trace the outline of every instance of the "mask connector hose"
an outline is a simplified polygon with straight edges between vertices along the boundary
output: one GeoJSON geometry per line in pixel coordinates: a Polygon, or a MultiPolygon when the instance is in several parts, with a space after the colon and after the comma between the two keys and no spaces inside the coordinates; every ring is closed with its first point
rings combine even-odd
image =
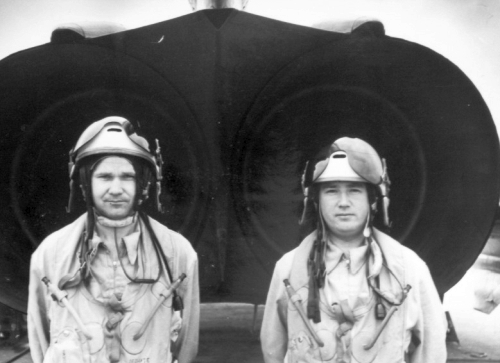
{"type": "Polygon", "coordinates": [[[133,340],[135,341],[141,338],[145,332],[150,322],[157,311],[165,300],[170,297],[179,286],[186,277],[186,274],[182,273],[180,277],[172,283],[170,287],[164,290],[160,293],[160,297],[158,301],[152,311],[139,331],[134,335],[133,340]]]}
{"type": "Polygon", "coordinates": [[[324,343],[319,337],[316,332],[313,328],[304,311],[301,302],[302,301],[299,295],[295,291],[290,284],[288,279],[286,279],[282,282],[284,282],[288,296],[297,310],[307,328],[319,347],[324,347],[324,343]]]}
{"type": "Polygon", "coordinates": [[[401,301],[399,305],[393,305],[389,310],[385,318],[381,323],[374,335],[373,339],[367,344],[363,345],[364,350],[368,350],[370,349],[374,346],[380,335],[388,323],[393,314],[398,310],[398,306],[399,306],[403,303],[407,296],[409,291],[410,291],[411,287],[410,285],[406,285],[406,286],[403,290],[403,297],[402,295],[401,301]]]}
{"type": "Polygon", "coordinates": [[[53,300],[58,302],[65,306],[76,322],[80,330],[88,340],[92,340],[92,336],[86,329],[84,324],[76,311],[67,298],[67,293],[62,291],[58,287],[51,283],[47,277],[43,277],[42,281],[47,287],[50,293],[53,300]]]}

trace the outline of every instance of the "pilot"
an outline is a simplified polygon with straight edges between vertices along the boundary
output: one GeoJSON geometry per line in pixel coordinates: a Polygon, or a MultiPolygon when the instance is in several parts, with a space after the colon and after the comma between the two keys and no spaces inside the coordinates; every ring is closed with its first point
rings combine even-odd
{"type": "Polygon", "coordinates": [[[385,223],[389,223],[387,216],[389,181],[385,164],[371,145],[360,139],[343,137],[337,140],[312,163],[307,165],[303,178],[305,206],[313,217],[315,230],[302,241],[298,247],[284,255],[276,264],[266,303],[261,332],[261,345],[266,362],[348,362],[371,363],[402,362],[437,363],[446,361],[446,347],[445,342],[447,326],[441,302],[427,266],[415,253],[371,225],[379,203],[383,208],[385,223]]]}
{"type": "Polygon", "coordinates": [[[70,153],[70,210],[76,185],[81,189],[87,208],[86,212],[72,223],[48,236],[31,257],[28,311],[28,330],[31,353],[34,363],[49,362],[128,362],[191,362],[197,354],[198,342],[199,314],[198,262],[196,253],[185,238],[146,215],[142,208],[151,185],[155,185],[157,207],[161,208],[159,201],[162,161],[159,148],[152,155],[147,140],[136,134],[130,122],[124,118],[112,116],[93,123],[83,133],[70,153]]]}

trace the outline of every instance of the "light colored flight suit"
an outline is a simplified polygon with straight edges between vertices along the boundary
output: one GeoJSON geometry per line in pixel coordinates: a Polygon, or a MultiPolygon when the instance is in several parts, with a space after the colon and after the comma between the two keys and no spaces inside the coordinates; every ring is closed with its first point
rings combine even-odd
{"type": "MultiPolygon", "coordinates": [[[[190,363],[196,355],[198,346],[199,311],[198,263],[196,254],[189,242],[182,236],[150,218],[150,222],[166,257],[174,280],[184,273],[188,276],[177,290],[184,303],[182,321],[179,313],[172,310],[172,296],[164,301],[149,324],[143,336],[135,341],[134,336],[144,324],[160,297],[160,293],[171,284],[164,267],[159,281],[153,284],[133,283],[125,277],[120,263],[109,258],[106,246],[109,241],[98,234],[105,235],[105,231],[97,227],[92,247],[98,246],[96,255],[90,259],[92,277],[74,287],[66,289],[68,300],[77,311],[92,339],[86,339],[68,310],[53,300],[41,279],[47,276],[56,286],[63,276],[75,273],[79,267],[79,241],[86,223],[86,213],[74,222],[47,237],[33,254],[31,259],[28,311],[28,333],[31,352],[34,363],[122,362],[135,363],[171,362],[173,353],[180,363],[190,363]]],[[[132,232],[120,241],[119,254],[123,264],[131,278],[156,278],[159,270],[157,256],[143,221],[139,220],[132,232]]]]}
{"type": "MultiPolygon", "coordinates": [[[[283,280],[288,278],[291,285],[301,298],[303,309],[307,311],[308,288],[309,280],[307,269],[307,260],[316,236],[315,232],[304,239],[299,247],[286,254],[277,262],[267,298],[261,333],[261,341],[265,363],[299,362],[316,363],[323,362],[400,363],[406,360],[413,363],[444,363],[446,359],[446,347],[445,342],[447,325],[442,305],[427,266],[415,253],[381,232],[374,229],[377,253],[369,252],[370,246],[363,246],[351,251],[351,255],[347,256],[337,249],[330,247],[327,252],[326,265],[327,276],[324,289],[320,289],[321,322],[315,324],[311,321],[314,330],[325,345],[320,348],[306,327],[295,307],[288,298],[283,280]],[[367,275],[378,274],[380,281],[380,289],[397,301],[402,298],[402,288],[408,284],[412,287],[406,299],[393,316],[373,347],[367,350],[363,348],[372,338],[381,321],[375,318],[376,295],[368,284],[367,275]]],[[[391,306],[383,300],[387,312],[391,306]]]]}

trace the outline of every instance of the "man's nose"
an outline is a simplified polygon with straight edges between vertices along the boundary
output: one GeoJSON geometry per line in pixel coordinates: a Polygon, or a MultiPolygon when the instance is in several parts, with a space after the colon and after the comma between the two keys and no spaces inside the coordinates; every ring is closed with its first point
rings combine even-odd
{"type": "Polygon", "coordinates": [[[349,202],[350,202],[348,194],[345,192],[340,192],[339,199],[339,206],[344,207],[345,207],[349,206],[349,202]]]}
{"type": "Polygon", "coordinates": [[[112,194],[121,194],[123,191],[122,183],[120,179],[118,178],[114,178],[111,183],[109,190],[109,193],[112,194]]]}

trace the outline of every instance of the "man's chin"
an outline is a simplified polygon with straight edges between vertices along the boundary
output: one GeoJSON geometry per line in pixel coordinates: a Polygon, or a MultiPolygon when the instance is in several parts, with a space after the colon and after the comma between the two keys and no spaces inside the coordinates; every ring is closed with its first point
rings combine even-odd
{"type": "Polygon", "coordinates": [[[132,212],[131,211],[127,211],[119,210],[121,211],[116,211],[106,212],[106,211],[98,213],[102,216],[111,220],[121,220],[126,218],[131,215],[132,212]]]}
{"type": "Polygon", "coordinates": [[[337,229],[337,233],[339,236],[348,237],[354,237],[362,235],[363,231],[363,228],[360,229],[359,226],[345,225],[343,226],[339,226],[337,229]]]}

